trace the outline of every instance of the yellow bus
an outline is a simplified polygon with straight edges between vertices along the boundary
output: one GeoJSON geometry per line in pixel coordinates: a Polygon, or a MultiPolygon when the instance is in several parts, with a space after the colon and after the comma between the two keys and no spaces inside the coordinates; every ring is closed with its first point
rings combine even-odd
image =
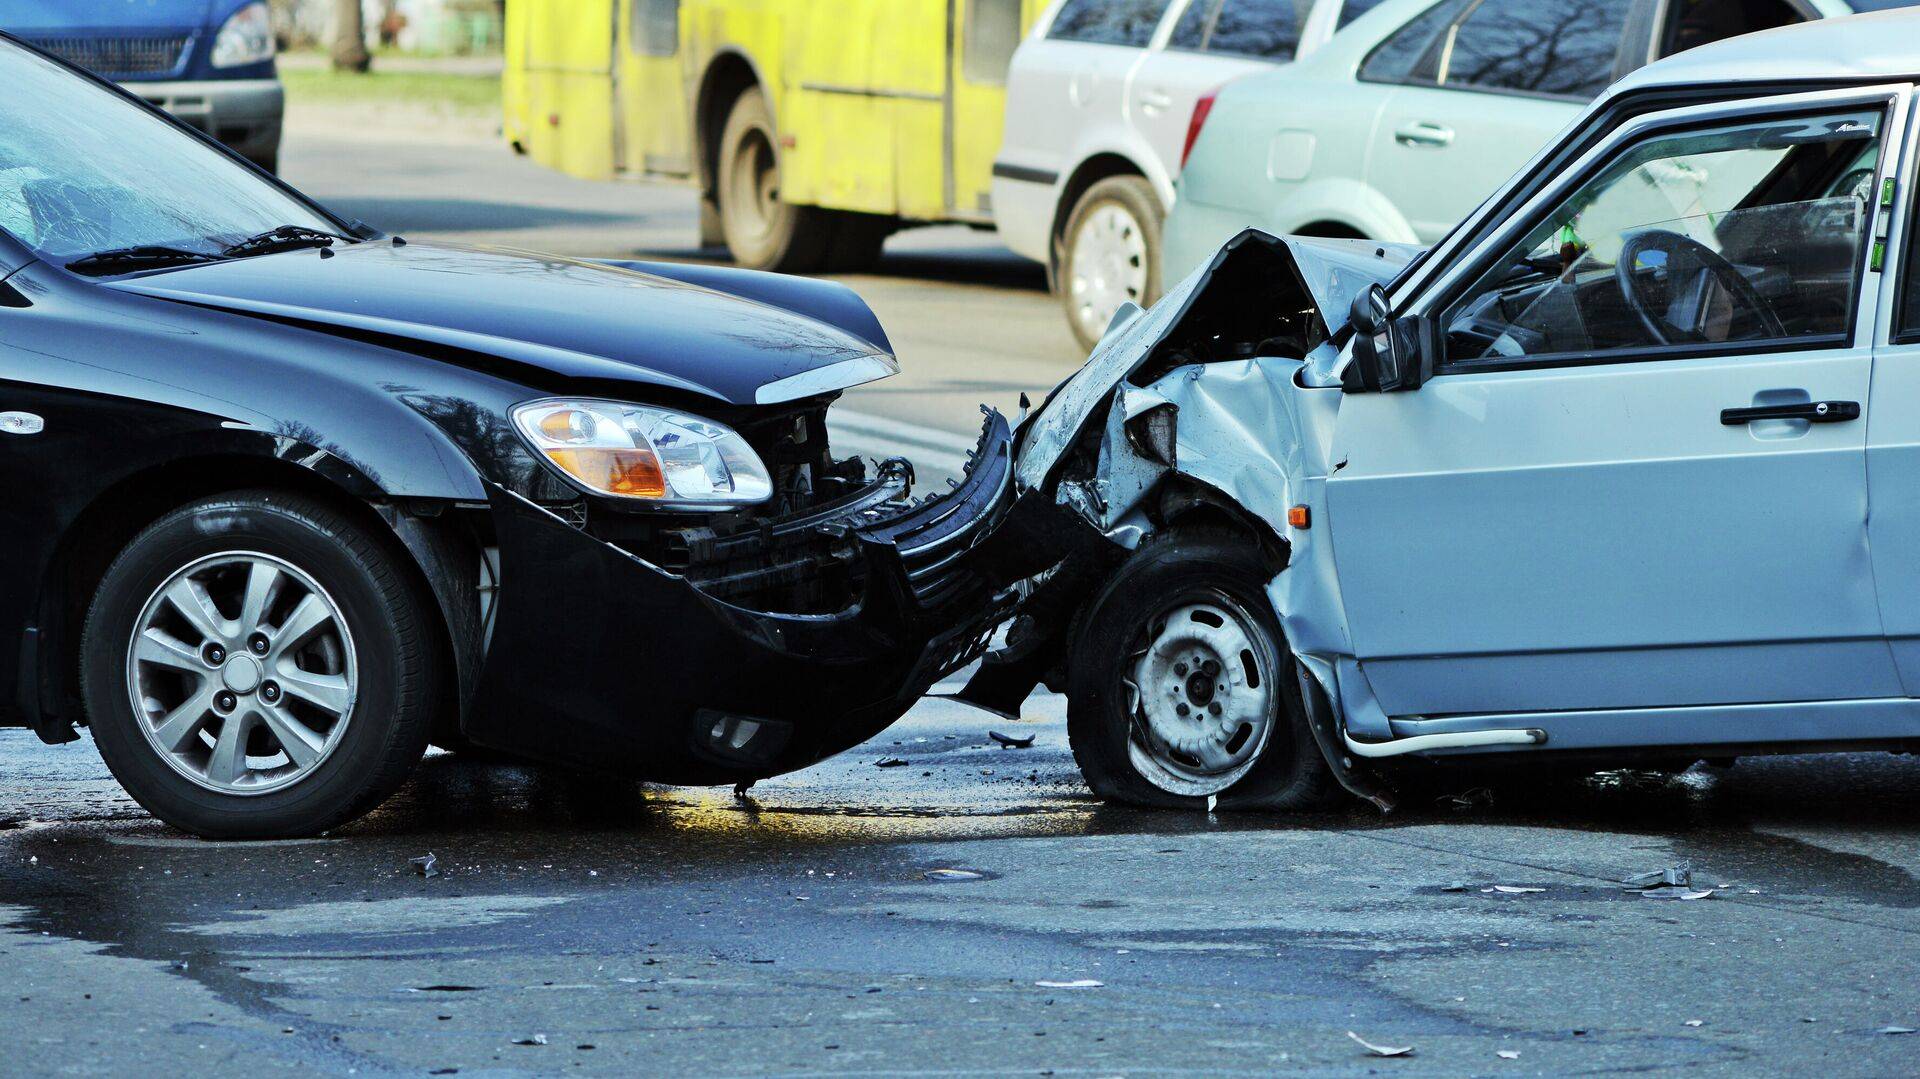
{"type": "Polygon", "coordinates": [[[513,0],[507,6],[504,131],[514,148],[547,166],[583,178],[666,177],[692,181],[702,192],[701,241],[724,242],[742,265],[793,272],[855,269],[874,260],[885,236],[906,224],[936,222],[990,223],[991,166],[1001,140],[1006,74],[1013,50],[1045,0],[513,0]]]}

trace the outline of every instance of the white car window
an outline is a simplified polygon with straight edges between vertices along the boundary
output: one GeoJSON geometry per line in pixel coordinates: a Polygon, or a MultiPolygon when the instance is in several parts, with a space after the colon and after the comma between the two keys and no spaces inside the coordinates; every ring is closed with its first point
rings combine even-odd
{"type": "Polygon", "coordinates": [[[1046,35],[1052,39],[1137,47],[1146,47],[1149,43],[1172,0],[1068,0],[1058,11],[1046,35]]]}
{"type": "Polygon", "coordinates": [[[1298,47],[1301,33],[1313,0],[1197,0],[1184,11],[1170,38],[1168,47],[1283,62],[1293,59],[1298,47]]]}
{"type": "Polygon", "coordinates": [[[1879,154],[1880,113],[1853,112],[1810,118],[1774,119],[1650,137],[1616,157],[1503,256],[1444,318],[1450,363],[1548,356],[1577,359],[1604,351],[1843,338],[1849,331],[1870,217],[1868,196],[1879,154]]]}
{"type": "Polygon", "coordinates": [[[1441,85],[1553,95],[1585,99],[1595,97],[1611,82],[1633,0],[1582,0],[1578,4],[1559,0],[1483,0],[1460,22],[1443,54],[1438,74],[1441,85]]]}

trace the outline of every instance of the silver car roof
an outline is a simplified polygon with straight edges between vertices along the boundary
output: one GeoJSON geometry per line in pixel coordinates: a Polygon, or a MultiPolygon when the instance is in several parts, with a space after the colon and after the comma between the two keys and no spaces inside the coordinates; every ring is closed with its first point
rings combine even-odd
{"type": "Polygon", "coordinates": [[[1866,79],[1902,80],[1920,76],[1920,10],[1906,9],[1819,20],[1735,37],[1682,52],[1635,71],[1609,89],[1608,98],[1653,87],[1866,79]]]}

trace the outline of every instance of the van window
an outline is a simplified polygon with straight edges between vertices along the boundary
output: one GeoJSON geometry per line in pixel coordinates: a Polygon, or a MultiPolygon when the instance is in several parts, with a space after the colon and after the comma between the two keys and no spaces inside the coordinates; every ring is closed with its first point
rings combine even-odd
{"type": "Polygon", "coordinates": [[[1431,71],[1415,76],[1416,68],[1433,49],[1437,39],[1465,5],[1468,0],[1442,0],[1405,24],[1375,47],[1362,64],[1358,77],[1363,81],[1398,83],[1411,81],[1432,83],[1435,79],[1431,71]]]}
{"type": "Polygon", "coordinates": [[[1021,35],[1021,0],[969,0],[963,43],[962,72],[967,81],[1003,86],[1021,35]]]}
{"type": "Polygon", "coordinates": [[[1048,31],[1048,37],[1052,39],[1137,47],[1144,47],[1149,44],[1171,0],[1068,0],[1058,12],[1048,31]]]}
{"type": "Polygon", "coordinates": [[[1633,0],[1584,0],[1576,5],[1557,0],[1483,0],[1459,25],[1442,62],[1439,81],[1445,85],[1552,95],[1586,99],[1596,97],[1612,80],[1633,0]]]}
{"type": "Polygon", "coordinates": [[[677,53],[679,0],[633,0],[631,11],[630,48],[635,55],[655,57],[671,57],[677,53]]]}

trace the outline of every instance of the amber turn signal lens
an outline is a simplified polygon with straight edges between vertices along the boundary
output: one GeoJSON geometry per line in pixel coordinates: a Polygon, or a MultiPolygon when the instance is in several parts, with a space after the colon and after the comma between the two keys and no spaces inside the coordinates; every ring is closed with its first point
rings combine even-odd
{"type": "Polygon", "coordinates": [[[658,458],[649,450],[603,448],[545,450],[551,460],[564,471],[592,487],[615,495],[656,498],[665,497],[667,487],[658,458]]]}
{"type": "Polygon", "coordinates": [[[1309,507],[1305,505],[1296,505],[1289,508],[1287,515],[1288,525],[1296,529],[1306,529],[1310,527],[1310,514],[1309,507]]]}

